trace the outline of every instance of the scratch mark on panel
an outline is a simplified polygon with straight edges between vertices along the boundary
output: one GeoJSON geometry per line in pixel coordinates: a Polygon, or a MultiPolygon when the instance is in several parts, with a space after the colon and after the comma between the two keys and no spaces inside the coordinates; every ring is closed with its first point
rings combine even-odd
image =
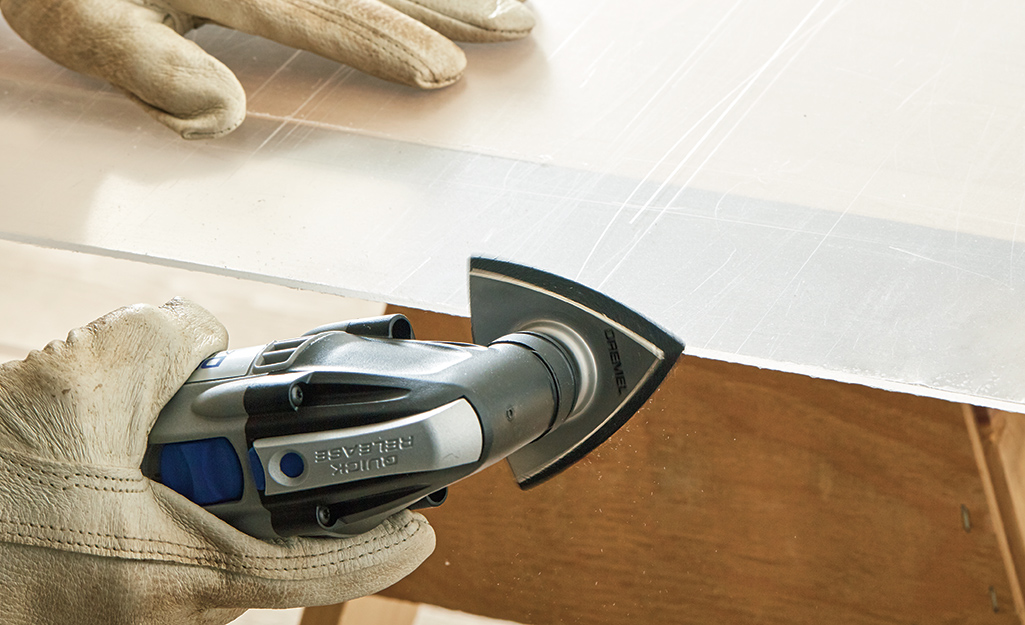
{"type": "Polygon", "coordinates": [[[586,18],[580,20],[578,26],[547,56],[546,60],[551,61],[569,42],[573,40],[580,31],[593,19],[595,15],[599,14],[609,2],[609,0],[605,0],[593,8],[586,18]]]}
{"type": "MultiPolygon", "coordinates": [[[[596,241],[594,245],[582,264],[576,278],[578,280],[601,244],[605,239],[612,226],[627,207],[631,205],[634,198],[639,191],[651,178],[658,169],[683,142],[693,132],[709,117],[730,99],[734,98],[733,102],[705,134],[695,144],[674,170],[674,175],[687,162],[690,157],[702,144],[704,140],[717,126],[722,119],[743,94],[734,97],[735,93],[743,88],[744,92],[753,82],[757,76],[757,71],[736,86],[707,111],[684,133],[677,140],[656,163],[622,203],[596,241]]],[[[637,214],[628,222],[633,223],[643,210],[649,209],[653,202],[670,183],[673,176],[671,175],[664,180],[643,206],[638,206],[637,214]]],[[[641,237],[647,233],[647,229],[641,237]]]]}
{"type": "Polygon", "coordinates": [[[614,144],[618,142],[624,134],[630,130],[637,121],[671,84],[675,84],[689,73],[697,64],[692,62],[701,52],[702,56],[710,46],[710,42],[718,35],[723,26],[735,12],[737,8],[743,4],[745,0],[740,0],[732,6],[722,18],[711,28],[703,39],[697,44],[686,58],[680,63],[669,77],[665,79],[653,95],[642,105],[634,116],[626,123],[613,140],[614,144]]]}
{"type": "Polygon", "coordinates": [[[317,88],[312,91],[308,97],[299,104],[291,114],[278,118],[281,120],[277,128],[269,134],[267,138],[258,146],[252,152],[253,155],[261,150],[272,140],[273,140],[286,125],[291,122],[297,121],[296,115],[301,111],[317,96],[344,70],[344,66],[340,66],[332,75],[326,79],[321,81],[317,88]]]}
{"type": "Polygon", "coordinates": [[[902,108],[921,91],[927,86],[934,82],[938,77],[949,69],[950,65],[949,63],[942,67],[915,89],[907,96],[901,102],[894,110],[895,112],[900,110],[902,108]]]}
{"type": "MultiPolygon", "coordinates": [[[[846,344],[845,340],[850,331],[850,328],[846,328],[839,334],[833,343],[827,351],[825,358],[829,358],[836,349],[838,347],[843,344],[846,344]]],[[[775,354],[776,350],[775,348],[772,353],[775,354]]],[[[855,345],[857,342],[855,340],[855,345]]]]}
{"type": "MultiPolygon", "coordinates": [[[[654,173],[684,141],[693,132],[714,112],[730,98],[739,89],[748,87],[755,78],[754,74],[735,87],[714,105],[707,110],[670,148],[649,171],[647,175],[636,185],[629,195],[621,204],[583,262],[577,276],[578,280],[601,243],[605,238],[612,225],[619,217],[625,208],[630,205],[638,191],[650,180],[654,173]]],[[[639,207],[638,215],[652,203],[671,181],[671,176],[661,184],[644,205],[639,207]]],[[[723,116],[720,117],[703,137],[697,141],[693,148],[682,160],[677,169],[700,147],[704,139],[714,129],[723,116]]],[[[637,217],[636,215],[629,223],[633,223],[637,217]]],[[[728,108],[723,115],[729,112],[728,108]]]]}
{"type": "MultiPolygon", "coordinates": [[[[825,0],[819,0],[784,40],[772,55],[750,76],[744,82],[744,86],[728,106],[668,176],[638,214],[649,207],[654,200],[671,182],[705,141],[712,134],[757,81],[792,44],[797,39],[804,39],[804,41],[764,87],[744,112],[737,119],[699,165],[695,169],[672,198],[626,251],[617,263],[608,273],[598,288],[604,286],[670,207],[689,186],[702,169],[761,99],[810,43],[821,28],[847,4],[841,2],[822,20],[806,32],[802,33],[804,27],[825,0]]],[[[644,179],[647,180],[655,170],[682,142],[682,136],[644,179]]]]}
{"type": "Polygon", "coordinates": [[[704,344],[703,347],[707,348],[711,345],[713,345],[715,340],[720,332],[732,318],[732,315],[731,315],[724,318],[721,322],[711,334],[704,344]]]}
{"type": "Polygon", "coordinates": [[[955,237],[954,241],[955,253],[959,248],[959,241],[961,233],[966,198],[968,197],[974,173],[979,162],[979,151],[987,142],[987,133],[991,125],[996,112],[995,106],[990,109],[990,114],[983,129],[979,134],[979,139],[972,154],[971,163],[965,175],[957,206],[955,220],[955,237]]]}
{"type": "Polygon", "coordinates": [[[723,268],[730,264],[737,252],[737,249],[733,249],[727,259],[714,271],[709,274],[704,280],[691,290],[689,295],[693,295],[696,293],[715,276],[721,272],[723,268]]]}
{"type": "Polygon", "coordinates": [[[250,101],[254,100],[264,89],[268,85],[285,69],[302,53],[302,50],[297,50],[279,67],[256,89],[251,94],[247,96],[250,101]]]}
{"type": "Polygon", "coordinates": [[[837,226],[842,222],[853,206],[882,169],[889,157],[882,159],[872,174],[868,177],[863,185],[837,218],[826,233],[822,235],[818,242],[801,265],[795,272],[776,298],[765,310],[761,317],[752,327],[747,337],[737,349],[738,354],[742,351],[746,344],[755,334],[761,325],[794,283],[801,275],[826,242],[830,239],[837,226]]]}
{"type": "Polygon", "coordinates": [[[614,46],[615,41],[613,40],[608,43],[603,49],[601,53],[595,56],[591,63],[586,70],[584,79],[578,86],[578,88],[583,89],[596,73],[600,62],[614,46]]]}
{"type": "Polygon", "coordinates": [[[977,276],[996,283],[1005,286],[997,280],[990,276],[977,272],[969,270],[952,263],[942,261],[932,258],[907,250],[893,246],[889,246],[889,249],[901,253],[935,264],[953,269],[961,273],[977,276]]]}
{"type": "Polygon", "coordinates": [[[427,256],[420,264],[405,275],[402,279],[395,283],[389,293],[394,293],[404,284],[423,268],[427,264],[432,260],[432,256],[427,256]]]}

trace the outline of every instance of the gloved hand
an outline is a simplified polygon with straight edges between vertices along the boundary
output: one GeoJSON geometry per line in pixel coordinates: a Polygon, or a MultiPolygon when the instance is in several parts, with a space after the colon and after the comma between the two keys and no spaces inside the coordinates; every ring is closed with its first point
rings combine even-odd
{"type": "Polygon", "coordinates": [[[138,306],[115,311],[18,362],[0,364],[0,622],[6,624],[227,623],[249,607],[290,607],[336,603],[383,589],[412,571],[434,548],[434,532],[421,516],[406,511],[370,532],[352,539],[294,539],[266,542],[246,536],[168,488],[144,478],[139,469],[150,429],[162,407],[206,355],[225,348],[226,331],[205,309],[177,298],[160,308],[138,306]]]}
{"type": "Polygon", "coordinates": [[[428,89],[446,86],[459,79],[467,62],[461,50],[448,39],[486,43],[525,37],[534,25],[533,15],[516,0],[0,0],[0,9],[13,29],[38,51],[70,69],[108,80],[143,106],[154,117],[186,138],[218,137],[234,130],[245,117],[245,94],[237,79],[227,67],[181,35],[205,23],[216,23],[327,57],[385,79],[428,89]]]}

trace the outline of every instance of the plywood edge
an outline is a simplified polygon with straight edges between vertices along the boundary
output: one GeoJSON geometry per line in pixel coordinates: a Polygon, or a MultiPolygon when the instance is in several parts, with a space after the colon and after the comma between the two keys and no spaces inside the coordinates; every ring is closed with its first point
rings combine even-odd
{"type": "MultiPolygon", "coordinates": [[[[1001,441],[1007,436],[1006,421],[1001,414],[995,421],[993,410],[964,404],[963,411],[965,421],[989,506],[996,536],[1007,573],[1016,612],[1020,620],[1025,623],[1025,594],[1022,587],[1022,576],[1025,571],[1025,529],[1021,521],[1024,517],[1018,512],[1021,508],[1023,493],[1011,484],[1024,483],[1025,473],[1015,476],[1014,471],[1025,463],[1025,455],[1017,452],[1011,454],[1007,445],[1001,445],[1001,441]]],[[[1020,427],[1025,433],[1025,417],[1022,417],[1020,427]]],[[[1017,431],[1019,424],[1015,423],[1013,429],[1017,431]]]]}
{"type": "Polygon", "coordinates": [[[346,603],[338,625],[413,625],[417,620],[420,604],[376,595],[372,595],[346,603]]]}
{"type": "Polygon", "coordinates": [[[413,625],[417,622],[420,604],[376,595],[371,595],[340,604],[306,608],[299,625],[413,625]]]}
{"type": "Polygon", "coordinates": [[[343,609],[346,604],[337,604],[333,605],[308,607],[304,609],[302,618],[299,625],[339,625],[342,617],[343,609]]]}

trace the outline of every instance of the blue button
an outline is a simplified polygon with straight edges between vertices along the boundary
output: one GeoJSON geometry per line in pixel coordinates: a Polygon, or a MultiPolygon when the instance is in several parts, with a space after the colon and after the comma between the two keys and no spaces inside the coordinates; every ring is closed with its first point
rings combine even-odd
{"type": "Polygon", "coordinates": [[[240,461],[231,443],[225,438],[214,438],[163,445],[160,461],[161,481],[167,486],[202,506],[242,499],[243,479],[240,461]]]}
{"type": "Polygon", "coordinates": [[[280,460],[279,465],[282,473],[288,477],[293,478],[299,477],[303,472],[305,468],[305,464],[303,458],[298,453],[292,452],[287,452],[280,460]]]}

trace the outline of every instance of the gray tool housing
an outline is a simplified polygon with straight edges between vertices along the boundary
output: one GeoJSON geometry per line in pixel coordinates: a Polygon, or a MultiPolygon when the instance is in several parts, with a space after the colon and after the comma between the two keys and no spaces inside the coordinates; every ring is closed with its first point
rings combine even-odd
{"type": "Polygon", "coordinates": [[[557,276],[509,263],[474,258],[470,270],[471,316],[475,344],[417,341],[402,315],[323,326],[301,337],[213,355],[205,361],[165,407],[152,432],[142,471],[188,496],[240,530],[261,538],[292,536],[349,536],[367,531],[400,509],[441,504],[448,485],[508,457],[519,485],[527,488],[565,469],[615,432],[651,395],[682,351],[682,344],[655,325],[603,295],[557,276]]]}

